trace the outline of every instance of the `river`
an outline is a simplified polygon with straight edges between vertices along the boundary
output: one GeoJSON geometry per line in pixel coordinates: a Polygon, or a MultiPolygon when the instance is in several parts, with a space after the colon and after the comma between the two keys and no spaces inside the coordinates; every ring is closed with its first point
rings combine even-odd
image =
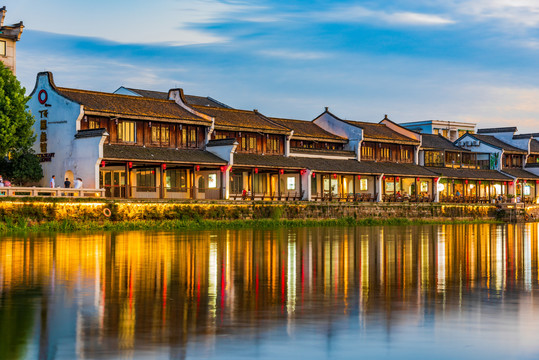
{"type": "Polygon", "coordinates": [[[0,359],[7,359],[302,359],[414,359],[539,358],[539,285],[538,223],[510,225],[484,224],[369,227],[331,227],[266,230],[227,230],[164,232],[142,231],[4,236],[0,241],[0,359]]]}

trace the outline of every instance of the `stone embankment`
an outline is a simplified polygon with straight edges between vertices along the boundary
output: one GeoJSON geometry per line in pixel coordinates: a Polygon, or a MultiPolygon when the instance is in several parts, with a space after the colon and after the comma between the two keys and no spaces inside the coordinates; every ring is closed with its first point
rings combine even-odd
{"type": "Polygon", "coordinates": [[[64,199],[53,201],[49,199],[37,200],[6,199],[0,202],[0,220],[4,222],[18,222],[41,223],[49,221],[107,221],[154,220],[181,220],[185,221],[212,220],[272,219],[277,220],[308,219],[317,220],[349,218],[356,219],[370,218],[375,219],[392,219],[403,218],[413,220],[486,220],[519,221],[539,219],[539,206],[535,205],[525,207],[512,205],[498,206],[494,204],[451,204],[429,203],[313,203],[301,202],[283,203],[255,202],[191,202],[187,203],[169,202],[153,202],[93,199],[64,199]]]}

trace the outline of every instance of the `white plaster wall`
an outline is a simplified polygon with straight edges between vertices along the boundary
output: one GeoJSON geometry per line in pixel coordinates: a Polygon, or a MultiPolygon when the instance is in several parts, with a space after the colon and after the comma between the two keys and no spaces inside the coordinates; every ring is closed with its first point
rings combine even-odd
{"type": "Polygon", "coordinates": [[[360,128],[346,123],[336,118],[329,113],[325,112],[313,121],[317,125],[323,129],[331,133],[348,139],[349,140],[348,144],[345,144],[344,150],[357,151],[359,143],[363,138],[363,130],[360,128]]]}
{"type": "Polygon", "coordinates": [[[64,168],[73,171],[74,177],[83,179],[83,188],[99,188],[99,167],[102,156],[103,143],[106,137],[102,137],[96,137],[75,139],[73,142],[73,151],[70,157],[66,157],[64,161],[64,168]]]}
{"type": "MultiPolygon", "coordinates": [[[[39,73],[37,79],[35,88],[28,103],[29,110],[35,117],[34,129],[37,139],[33,148],[37,154],[41,153],[40,148],[40,120],[47,119],[47,153],[53,153],[55,154],[51,161],[41,163],[43,168],[44,176],[39,185],[47,186],[51,176],[56,174],[56,186],[64,185],[62,178],[66,171],[71,170],[76,176],[77,172],[72,168],[73,164],[77,162],[77,159],[73,158],[75,135],[79,126],[78,123],[82,115],[82,108],[79,104],[64,97],[56,92],[49,82],[48,77],[45,73],[39,73]],[[45,104],[40,104],[38,100],[38,95],[41,89],[47,91],[48,98],[45,104]],[[48,110],[48,118],[40,116],[39,110],[48,110]]],[[[85,149],[85,151],[93,152],[93,149],[85,149]]],[[[89,179],[85,181],[93,182],[89,179]]]]}
{"type": "Polygon", "coordinates": [[[235,145],[231,145],[215,146],[206,147],[206,151],[207,151],[213,154],[226,161],[231,165],[233,165],[233,152],[237,146],[237,142],[235,145]]]}
{"type": "Polygon", "coordinates": [[[478,146],[461,146],[460,144],[463,142],[469,142],[478,141],[473,137],[468,135],[464,135],[459,141],[457,145],[472,152],[498,154],[498,160],[499,158],[497,170],[501,170],[502,156],[502,150],[498,148],[488,145],[480,141],[478,146]]]}

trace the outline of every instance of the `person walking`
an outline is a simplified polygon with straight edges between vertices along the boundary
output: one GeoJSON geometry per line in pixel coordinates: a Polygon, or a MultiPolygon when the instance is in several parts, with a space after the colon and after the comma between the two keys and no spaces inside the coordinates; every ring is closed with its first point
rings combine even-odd
{"type": "Polygon", "coordinates": [[[81,178],[76,178],[76,180],[74,182],[74,188],[77,189],[81,189],[83,184],[81,178]]]}
{"type": "Polygon", "coordinates": [[[66,178],[65,182],[64,183],[65,188],[70,188],[71,186],[71,181],[70,183],[69,178],[66,178]]]}
{"type": "Polygon", "coordinates": [[[54,174],[51,178],[49,183],[50,187],[51,188],[55,188],[55,176],[54,174]]]}

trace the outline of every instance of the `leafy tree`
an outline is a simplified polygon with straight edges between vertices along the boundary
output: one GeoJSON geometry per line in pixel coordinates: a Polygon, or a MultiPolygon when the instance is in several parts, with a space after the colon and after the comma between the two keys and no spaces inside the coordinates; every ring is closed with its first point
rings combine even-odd
{"type": "Polygon", "coordinates": [[[17,79],[9,69],[0,63],[0,160],[0,174],[7,178],[20,184],[41,179],[43,174],[38,158],[33,153],[31,148],[36,138],[32,129],[35,119],[26,109],[26,104],[30,98],[25,95],[25,90],[17,79]]]}

